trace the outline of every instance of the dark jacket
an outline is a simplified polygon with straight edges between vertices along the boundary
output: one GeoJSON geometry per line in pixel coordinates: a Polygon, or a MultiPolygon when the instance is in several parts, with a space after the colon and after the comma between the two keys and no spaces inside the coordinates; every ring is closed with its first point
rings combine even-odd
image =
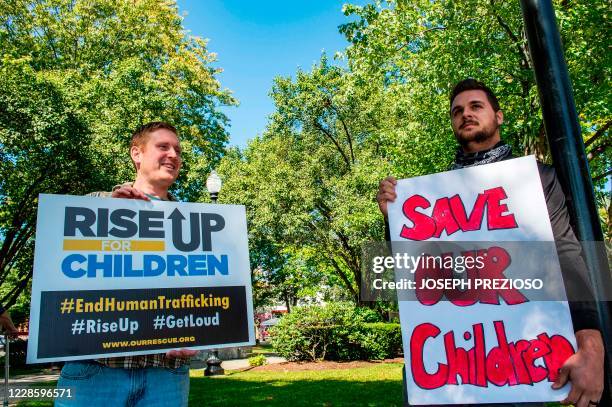
{"type": "Polygon", "coordinates": [[[581,255],[581,246],[576,237],[571,226],[570,217],[566,205],[565,195],[553,167],[538,162],[538,168],[549,215],[567,295],[569,302],[570,310],[575,331],[583,329],[598,329],[598,317],[587,267],[581,255]]]}

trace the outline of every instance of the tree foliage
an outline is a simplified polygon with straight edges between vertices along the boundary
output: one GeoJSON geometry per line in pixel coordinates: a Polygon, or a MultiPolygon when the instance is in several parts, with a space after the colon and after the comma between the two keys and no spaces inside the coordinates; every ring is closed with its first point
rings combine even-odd
{"type": "Polygon", "coordinates": [[[310,72],[298,71],[295,79],[278,77],[275,81],[271,94],[276,107],[264,136],[251,142],[241,157],[226,156],[219,170],[226,180],[224,195],[228,201],[246,204],[248,213],[253,267],[271,271],[271,284],[278,284],[278,277],[287,282],[289,276],[301,270],[309,270],[308,275],[325,276],[327,282],[341,285],[354,301],[359,301],[361,277],[361,245],[368,241],[382,239],[383,224],[374,199],[379,179],[390,170],[383,153],[384,138],[377,133],[378,117],[376,110],[381,101],[371,98],[368,86],[358,87],[348,71],[330,65],[324,57],[310,72]]]}
{"type": "Polygon", "coordinates": [[[3,286],[1,302],[11,305],[30,280],[37,197],[39,193],[81,194],[95,190],[107,190],[117,183],[134,179],[128,150],[131,133],[140,125],[152,120],[165,120],[178,126],[184,144],[185,168],[175,191],[184,199],[194,199],[202,188],[202,181],[211,168],[219,161],[227,141],[226,118],[218,109],[219,105],[235,103],[228,91],[222,89],[215,77],[218,71],[210,66],[216,56],[206,51],[206,41],[185,35],[175,2],[142,0],[127,2],[116,0],[75,1],[71,0],[0,0],[0,201],[0,285],[13,280],[9,287],[3,286]]]}
{"type": "MultiPolygon", "coordinates": [[[[542,161],[550,158],[519,3],[496,0],[374,1],[362,6],[345,5],[344,12],[349,19],[339,29],[348,41],[345,66],[335,66],[324,57],[309,71],[298,70],[294,77],[277,77],[270,93],[276,106],[263,137],[255,140],[239,155],[226,158],[220,167],[227,180],[225,195],[248,206],[253,268],[284,271],[280,274],[285,280],[293,271],[289,264],[301,255],[295,248],[308,246],[315,255],[313,265],[321,275],[331,276],[351,298],[358,302],[360,281],[360,247],[365,241],[382,239],[383,224],[374,200],[379,180],[390,174],[402,178],[447,170],[457,147],[450,126],[448,96],[453,85],[464,78],[473,77],[486,82],[500,98],[505,118],[501,136],[514,147],[515,154],[536,154],[542,161]]],[[[605,26],[610,6],[602,1],[555,1],[556,12],[594,180],[601,189],[612,162],[610,127],[610,56],[605,26]]],[[[263,275],[261,279],[272,285],[280,283],[263,275]]]]}

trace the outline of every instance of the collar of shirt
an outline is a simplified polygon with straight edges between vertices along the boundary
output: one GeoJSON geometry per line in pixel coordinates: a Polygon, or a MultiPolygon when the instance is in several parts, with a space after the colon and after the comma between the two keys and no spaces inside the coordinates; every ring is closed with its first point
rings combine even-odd
{"type": "MultiPolygon", "coordinates": [[[[153,200],[168,201],[178,201],[178,200],[174,195],[169,192],[167,194],[169,199],[165,200],[164,200],[155,196],[145,193],[146,196],[153,200]]],[[[122,187],[122,186],[126,186],[133,187],[133,182],[126,182],[122,184],[115,185],[112,190],[114,191],[115,190],[122,187]]]]}

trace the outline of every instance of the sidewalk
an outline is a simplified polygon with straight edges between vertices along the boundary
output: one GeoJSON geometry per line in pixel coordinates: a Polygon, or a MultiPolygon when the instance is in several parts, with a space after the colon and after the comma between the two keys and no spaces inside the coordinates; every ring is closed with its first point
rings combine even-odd
{"type": "MultiPolygon", "coordinates": [[[[224,369],[229,370],[235,370],[242,369],[250,367],[249,364],[248,359],[237,359],[233,360],[223,361],[221,365],[224,369]]],[[[287,361],[285,358],[277,356],[266,356],[267,364],[273,364],[282,363],[287,361]]]]}
{"type": "MultiPolygon", "coordinates": [[[[248,360],[248,358],[243,358],[241,359],[222,360],[221,367],[226,370],[236,370],[248,368],[250,367],[248,360]]],[[[196,360],[192,360],[190,368],[193,370],[205,369],[207,366],[205,361],[196,360]]],[[[277,356],[266,356],[267,364],[273,364],[282,363],[287,361],[285,358],[277,356]]]]}
{"type": "MultiPolygon", "coordinates": [[[[10,384],[28,384],[48,382],[58,380],[59,376],[59,371],[56,373],[38,374],[30,375],[20,375],[17,377],[10,377],[10,384]]],[[[244,359],[223,360],[221,366],[226,370],[235,370],[248,368],[249,366],[248,358],[242,358],[244,359]]],[[[285,358],[277,356],[266,356],[267,364],[273,364],[282,363],[287,361],[285,358]]],[[[197,361],[193,360],[190,367],[192,369],[202,369],[206,368],[206,361],[197,361]]],[[[0,383],[3,384],[3,379],[0,383]]]]}
{"type": "MultiPolygon", "coordinates": [[[[27,375],[20,375],[16,377],[10,377],[8,382],[12,385],[20,384],[23,385],[33,385],[37,383],[42,383],[55,381],[59,379],[59,371],[51,373],[27,375]]],[[[226,370],[236,370],[250,368],[248,358],[241,359],[235,359],[222,361],[222,367],[226,370]]],[[[285,358],[277,356],[266,356],[267,364],[274,364],[286,362],[285,358]]],[[[198,361],[194,360],[191,364],[190,369],[194,370],[206,368],[206,361],[198,361]]],[[[0,385],[3,385],[3,380],[1,380],[0,385]]]]}

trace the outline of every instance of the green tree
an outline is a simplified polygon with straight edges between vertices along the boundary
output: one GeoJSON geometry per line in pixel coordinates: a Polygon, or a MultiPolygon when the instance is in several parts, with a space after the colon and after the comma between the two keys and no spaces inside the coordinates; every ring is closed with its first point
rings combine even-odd
{"type": "MultiPolygon", "coordinates": [[[[292,271],[284,267],[296,256],[295,247],[310,247],[317,255],[316,267],[356,301],[359,297],[360,275],[360,245],[368,240],[381,240],[383,227],[374,199],[378,181],[389,174],[401,178],[447,170],[457,146],[450,128],[448,93],[456,82],[467,77],[475,77],[489,84],[500,98],[505,116],[502,137],[513,146],[516,154],[536,154],[540,159],[549,160],[549,154],[519,3],[497,0],[413,1],[372,1],[364,6],[346,5],[343,12],[353,19],[339,28],[350,44],[345,51],[347,68],[332,66],[325,57],[308,72],[298,71],[294,78],[276,78],[271,94],[276,106],[264,136],[253,141],[239,158],[227,157],[220,166],[227,179],[226,193],[248,206],[253,264],[265,270],[285,270],[280,276],[288,277],[292,271]]],[[[554,1],[594,180],[600,189],[610,171],[611,155],[609,131],[610,121],[610,56],[605,28],[610,6],[602,1],[554,1]]],[[[612,213],[608,198],[606,214],[612,213]]]]}
{"type": "Polygon", "coordinates": [[[359,302],[361,286],[361,245],[371,240],[381,240],[384,228],[375,200],[375,194],[379,180],[390,171],[385,145],[388,141],[377,131],[382,101],[371,96],[381,95],[365,83],[357,83],[348,70],[332,66],[325,57],[308,72],[298,71],[296,78],[276,78],[271,94],[276,107],[264,136],[251,142],[240,157],[226,156],[219,171],[225,178],[224,196],[231,201],[246,204],[248,213],[253,267],[275,272],[285,283],[298,270],[313,269],[331,285],[341,285],[353,301],[359,302]]]}
{"type": "Polygon", "coordinates": [[[181,133],[185,166],[174,192],[184,199],[195,200],[210,169],[219,162],[228,138],[225,128],[227,120],[217,107],[236,103],[229,92],[221,88],[216,78],[218,70],[210,66],[216,57],[207,51],[205,40],[185,35],[175,2],[142,0],[127,2],[116,0],[75,1],[71,0],[0,0],[0,201],[0,283],[3,302],[10,306],[30,282],[37,198],[39,193],[81,194],[94,190],[109,190],[115,183],[131,180],[133,175],[128,149],[131,132],[140,125],[150,120],[164,120],[175,124],[181,133]]]}
{"type": "Polygon", "coordinates": [[[250,142],[243,153],[235,149],[229,151],[222,160],[218,170],[224,181],[220,202],[244,204],[246,208],[249,236],[249,245],[255,306],[268,305],[273,302],[280,301],[284,302],[290,311],[299,299],[317,294],[317,290],[327,284],[327,274],[317,261],[318,257],[309,247],[296,240],[290,241],[283,239],[288,233],[295,234],[296,225],[292,225],[289,215],[279,216],[280,211],[290,210],[293,216],[299,216],[301,211],[306,209],[301,205],[309,192],[301,189],[300,182],[295,176],[295,166],[286,161],[287,143],[280,138],[272,138],[267,140],[257,139],[250,142]]]}

